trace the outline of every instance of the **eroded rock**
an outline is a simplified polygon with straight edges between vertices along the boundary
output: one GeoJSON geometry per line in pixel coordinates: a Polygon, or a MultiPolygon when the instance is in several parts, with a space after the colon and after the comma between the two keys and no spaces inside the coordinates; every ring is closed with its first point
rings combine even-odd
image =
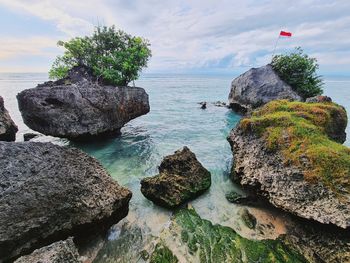
{"type": "Polygon", "coordinates": [[[73,68],[67,78],[54,82],[50,81],[40,85],[35,88],[24,90],[17,95],[19,107],[25,124],[32,129],[46,135],[61,137],[78,140],[88,139],[95,136],[106,136],[115,135],[120,132],[121,127],[129,121],[139,116],[146,114],[150,111],[148,96],[144,89],[135,87],[116,87],[103,85],[94,80],[86,69],[78,68],[73,68]]]}
{"type": "Polygon", "coordinates": [[[29,255],[23,256],[16,260],[15,263],[79,263],[83,262],[79,260],[79,254],[77,248],[73,242],[72,238],[68,238],[67,240],[61,241],[56,242],[52,244],[36,250],[29,255]]]}
{"type": "Polygon", "coordinates": [[[25,142],[21,143],[7,142],[0,142],[0,260],[10,259],[21,255],[29,253],[35,249],[72,236],[77,236],[87,233],[100,225],[109,225],[116,223],[128,214],[128,204],[132,193],[127,189],[118,185],[109,175],[105,169],[100,165],[98,161],[77,149],[62,147],[48,143],[25,142]]]}
{"type": "Polygon", "coordinates": [[[182,150],[178,150],[172,155],[166,156],[163,160],[159,168],[159,175],[152,177],[145,178],[141,180],[141,191],[144,196],[159,205],[171,208],[178,206],[189,200],[198,196],[208,189],[211,184],[211,175],[209,171],[205,169],[197,159],[194,153],[190,151],[186,146],[182,150]]]}
{"type": "Polygon", "coordinates": [[[15,141],[18,128],[14,122],[11,118],[8,112],[4,106],[4,101],[2,97],[0,95],[0,141],[15,141]]]}
{"type": "Polygon", "coordinates": [[[317,104],[282,101],[271,102],[253,113],[252,117],[242,119],[238,125],[231,133],[228,139],[231,145],[234,155],[233,178],[245,188],[251,189],[277,207],[303,218],[312,219],[325,224],[333,224],[343,228],[350,228],[350,149],[334,141],[338,137],[333,134],[334,127],[338,121],[331,116],[336,115],[346,119],[346,112],[341,106],[331,103],[315,103],[317,104]]]}
{"type": "Polygon", "coordinates": [[[270,65],[257,68],[253,68],[238,77],[232,81],[230,94],[229,95],[229,105],[233,110],[244,113],[261,106],[272,100],[281,99],[287,99],[300,101],[301,97],[287,84],[283,81],[280,78],[270,65]]]}

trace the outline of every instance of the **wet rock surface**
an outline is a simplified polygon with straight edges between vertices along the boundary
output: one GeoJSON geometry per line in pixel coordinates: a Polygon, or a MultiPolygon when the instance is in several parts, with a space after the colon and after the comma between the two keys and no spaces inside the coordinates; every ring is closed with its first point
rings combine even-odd
{"type": "Polygon", "coordinates": [[[128,204],[131,197],[131,192],[125,188],[120,186],[112,179],[104,168],[95,159],[76,149],[62,147],[48,143],[25,142],[21,143],[7,142],[0,142],[0,260],[7,260],[28,253],[36,249],[71,236],[78,236],[86,233],[101,225],[112,225],[128,214],[128,204]]]}
{"type": "Polygon", "coordinates": [[[290,86],[280,79],[276,72],[272,68],[270,64],[259,68],[253,68],[238,77],[232,81],[230,94],[229,95],[229,106],[237,112],[246,113],[253,109],[261,106],[272,100],[280,99],[301,100],[301,98],[290,86]]]}
{"type": "Polygon", "coordinates": [[[17,126],[11,118],[9,114],[4,105],[4,101],[2,97],[0,95],[0,141],[15,141],[16,137],[16,134],[18,130],[17,126]]]}
{"type": "Polygon", "coordinates": [[[178,206],[196,197],[201,194],[209,188],[211,184],[211,175],[209,171],[205,169],[197,159],[194,153],[190,151],[186,146],[182,150],[178,150],[172,155],[166,156],[163,160],[159,168],[159,175],[152,177],[145,178],[141,180],[141,191],[144,196],[156,204],[166,207],[171,208],[178,206]]]}
{"type": "Polygon", "coordinates": [[[52,244],[36,250],[29,255],[23,256],[16,260],[15,263],[79,263],[83,262],[79,260],[79,254],[77,248],[73,242],[72,238],[63,241],[59,241],[52,244]]]}
{"type": "Polygon", "coordinates": [[[136,87],[120,87],[106,86],[94,80],[86,69],[82,68],[73,68],[68,77],[64,79],[54,82],[50,81],[39,85],[35,88],[24,90],[17,95],[18,104],[25,124],[32,129],[46,135],[48,135],[78,140],[85,140],[97,136],[109,136],[118,134],[121,127],[129,121],[139,116],[146,114],[150,111],[148,96],[144,89],[136,87]]]}

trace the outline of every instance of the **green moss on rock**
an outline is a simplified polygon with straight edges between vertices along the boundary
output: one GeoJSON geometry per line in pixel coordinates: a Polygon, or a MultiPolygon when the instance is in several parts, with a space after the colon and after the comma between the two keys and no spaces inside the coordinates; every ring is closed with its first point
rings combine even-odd
{"type": "Polygon", "coordinates": [[[168,247],[161,243],[157,243],[157,244],[154,251],[153,252],[150,259],[150,263],[177,263],[178,261],[177,257],[176,257],[168,247]]]}
{"type": "Polygon", "coordinates": [[[281,240],[269,240],[257,241],[244,238],[237,234],[233,229],[219,225],[213,225],[210,221],[202,219],[193,209],[181,209],[175,215],[175,221],[182,229],[181,239],[183,243],[187,244],[190,253],[198,255],[199,261],[208,263],[213,262],[262,262],[291,262],[295,263],[302,262],[307,262],[305,258],[285,245],[281,240]]]}
{"type": "Polygon", "coordinates": [[[290,102],[286,100],[280,100],[276,101],[272,101],[253,113],[251,117],[241,120],[239,127],[246,133],[253,133],[265,139],[269,150],[281,152],[286,161],[286,165],[292,164],[302,168],[304,172],[305,179],[311,182],[316,182],[320,180],[327,186],[339,193],[350,190],[350,148],[344,146],[336,141],[341,141],[343,136],[338,133],[343,133],[346,126],[347,120],[346,112],[343,107],[331,102],[317,103],[290,102]]]}

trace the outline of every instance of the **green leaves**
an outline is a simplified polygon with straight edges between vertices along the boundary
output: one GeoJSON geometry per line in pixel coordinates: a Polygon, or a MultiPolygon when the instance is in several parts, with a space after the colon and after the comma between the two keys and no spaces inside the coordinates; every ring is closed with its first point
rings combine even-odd
{"type": "Polygon", "coordinates": [[[65,77],[71,68],[78,65],[83,65],[93,70],[95,77],[106,84],[113,85],[119,85],[126,86],[129,82],[138,78],[142,69],[147,66],[148,61],[151,56],[150,44],[147,40],[140,37],[134,37],[120,30],[116,30],[114,26],[108,27],[97,27],[93,35],[89,37],[80,37],[74,38],[66,42],[59,40],[58,45],[65,48],[64,55],[57,57],[49,73],[50,77],[54,79],[65,77]]]}
{"type": "Polygon", "coordinates": [[[304,54],[302,49],[298,46],[292,53],[284,55],[277,55],[273,57],[271,65],[280,77],[280,78],[286,82],[304,99],[318,95],[321,95],[323,91],[322,90],[323,82],[320,76],[315,73],[318,68],[317,60],[308,56],[307,54],[304,54]]]}

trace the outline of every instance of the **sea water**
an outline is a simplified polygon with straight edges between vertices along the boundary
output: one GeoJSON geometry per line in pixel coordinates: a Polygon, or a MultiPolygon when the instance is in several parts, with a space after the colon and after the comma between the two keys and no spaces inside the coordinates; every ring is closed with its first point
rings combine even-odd
{"type": "MultiPolygon", "coordinates": [[[[103,141],[84,143],[71,143],[67,140],[49,137],[42,137],[35,140],[49,141],[63,145],[78,147],[87,153],[97,158],[118,183],[130,189],[133,193],[128,216],[109,231],[106,244],[112,247],[98,254],[96,261],[101,262],[113,262],[136,261],[139,251],[146,247],[150,237],[157,237],[169,224],[172,212],[158,207],[144,197],[140,191],[140,180],[145,177],[156,175],[158,167],[163,157],[170,154],[184,146],[188,146],[196,155],[198,159],[212,174],[212,186],[207,192],[190,203],[201,217],[215,223],[231,227],[244,236],[257,239],[272,238],[281,233],[273,233],[263,236],[244,229],[239,219],[239,212],[242,207],[229,203],[224,196],[233,190],[240,191],[230,180],[230,171],[232,155],[227,138],[231,129],[241,120],[239,115],[224,107],[217,107],[213,103],[217,101],[226,101],[230,90],[230,83],[235,76],[168,75],[145,75],[135,82],[136,86],[144,87],[149,96],[151,110],[148,114],[131,121],[123,127],[121,136],[103,141]],[[207,101],[207,109],[201,109],[198,102],[207,101]]],[[[17,141],[23,141],[23,134],[31,131],[23,122],[17,105],[16,94],[24,89],[31,88],[47,80],[47,74],[26,74],[0,74],[0,95],[4,97],[5,105],[19,129],[17,136],[17,141]]],[[[350,110],[350,78],[330,78],[325,81],[324,93],[346,108],[349,116],[350,110]]],[[[283,226],[275,228],[275,232],[283,232],[283,226]]],[[[350,130],[348,126],[347,131],[349,139],[350,130]]],[[[346,145],[350,145],[348,138],[346,145]]]]}

